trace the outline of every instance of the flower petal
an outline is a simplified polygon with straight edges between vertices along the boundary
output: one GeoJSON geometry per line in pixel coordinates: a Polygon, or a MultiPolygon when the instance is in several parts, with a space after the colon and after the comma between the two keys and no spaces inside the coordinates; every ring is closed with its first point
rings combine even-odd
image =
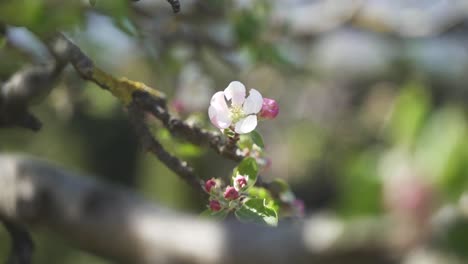
{"type": "Polygon", "coordinates": [[[245,118],[242,119],[236,123],[235,128],[235,132],[239,134],[244,134],[248,133],[252,131],[256,128],[257,124],[257,116],[255,115],[250,115],[245,118]]]}
{"type": "Polygon", "coordinates": [[[210,120],[213,124],[214,125],[219,128],[222,129],[226,128],[230,126],[232,122],[230,117],[229,116],[229,109],[226,102],[224,95],[224,92],[217,92],[212,96],[208,113],[209,113],[210,120]]]}
{"type": "Polygon", "coordinates": [[[232,81],[224,91],[224,94],[227,100],[231,100],[232,105],[241,106],[245,99],[246,90],[244,85],[241,82],[237,81],[232,81]]]}
{"type": "Polygon", "coordinates": [[[224,129],[229,127],[230,126],[232,122],[230,118],[229,117],[229,111],[225,112],[222,109],[218,109],[213,106],[210,106],[208,110],[209,118],[213,125],[220,129],[224,129]]]}
{"type": "Polygon", "coordinates": [[[245,101],[243,107],[244,114],[248,115],[249,114],[256,114],[260,111],[262,107],[263,101],[262,95],[256,90],[255,89],[251,89],[249,93],[249,95],[245,101]]]}
{"type": "Polygon", "coordinates": [[[220,91],[221,92],[216,92],[212,97],[210,102],[210,106],[212,106],[218,110],[225,111],[229,111],[226,101],[224,97],[224,93],[220,91]]]}

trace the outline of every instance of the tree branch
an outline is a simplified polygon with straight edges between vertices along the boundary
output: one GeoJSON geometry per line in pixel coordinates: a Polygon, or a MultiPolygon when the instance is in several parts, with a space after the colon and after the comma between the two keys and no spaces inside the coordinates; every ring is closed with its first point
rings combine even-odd
{"type": "Polygon", "coordinates": [[[206,146],[209,146],[219,154],[229,159],[236,161],[240,161],[243,157],[237,154],[237,148],[228,148],[226,144],[218,133],[213,133],[187,123],[179,119],[173,117],[168,111],[164,94],[156,89],[150,87],[143,83],[130,80],[123,78],[116,78],[97,67],[89,57],[85,54],[74,44],[61,34],[57,34],[47,41],[52,52],[61,60],[70,62],[83,79],[91,81],[95,83],[100,87],[110,92],[127,106],[133,103],[143,111],[148,112],[161,121],[164,125],[173,135],[186,140],[193,144],[206,146]]]}
{"type": "Polygon", "coordinates": [[[11,245],[12,243],[10,255],[6,263],[9,264],[30,264],[32,259],[32,255],[34,247],[32,239],[28,231],[18,224],[9,221],[5,219],[0,219],[6,229],[10,235],[11,239],[11,245]]]}
{"type": "Polygon", "coordinates": [[[44,65],[39,65],[26,67],[16,73],[6,82],[2,86],[0,83],[0,127],[7,127],[18,126],[37,131],[41,128],[41,123],[35,116],[30,113],[28,109],[30,105],[40,101],[51,91],[59,74],[63,68],[63,64],[52,63],[44,65]]]}
{"type": "Polygon", "coordinates": [[[233,264],[238,263],[297,263],[395,263],[389,256],[393,253],[387,250],[386,241],[382,239],[382,231],[385,227],[366,224],[348,226],[335,219],[321,217],[311,218],[302,224],[284,225],[274,229],[266,227],[229,222],[225,223],[212,222],[192,216],[173,213],[152,204],[133,193],[113,186],[97,182],[87,177],[78,177],[71,173],[40,161],[22,157],[6,155],[0,155],[0,216],[8,221],[22,225],[44,227],[60,235],[80,248],[118,262],[131,263],[176,263],[180,264],[211,263],[233,264]]]}

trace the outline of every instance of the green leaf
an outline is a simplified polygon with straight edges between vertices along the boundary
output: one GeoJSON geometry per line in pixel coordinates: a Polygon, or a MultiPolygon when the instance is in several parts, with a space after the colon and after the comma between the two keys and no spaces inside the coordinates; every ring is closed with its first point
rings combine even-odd
{"type": "Polygon", "coordinates": [[[256,198],[254,199],[250,199],[245,202],[241,208],[235,211],[236,217],[242,222],[253,223],[271,226],[277,226],[278,222],[278,217],[276,211],[266,205],[265,200],[256,198]]]}
{"type": "Polygon", "coordinates": [[[253,142],[254,143],[261,148],[264,148],[264,142],[262,136],[255,130],[250,133],[250,136],[253,142]]]}
{"type": "Polygon", "coordinates": [[[252,149],[253,143],[255,142],[253,142],[251,137],[250,134],[242,134],[241,136],[240,134],[239,142],[238,140],[237,145],[241,150],[246,149],[252,149]]]}
{"type": "Polygon", "coordinates": [[[96,4],[97,0],[89,0],[90,5],[94,7],[96,4]]]}
{"type": "Polygon", "coordinates": [[[248,195],[251,197],[259,198],[262,199],[271,200],[273,199],[269,191],[263,187],[253,187],[248,190],[248,195]]]}
{"type": "Polygon", "coordinates": [[[210,209],[206,209],[199,215],[204,218],[208,218],[221,221],[222,219],[223,221],[228,214],[230,212],[226,209],[218,211],[213,211],[210,209]]]}
{"type": "Polygon", "coordinates": [[[133,22],[126,17],[119,17],[114,20],[114,24],[123,32],[132,37],[138,37],[139,33],[137,28],[133,22]]]}
{"type": "Polygon", "coordinates": [[[257,163],[255,159],[251,157],[248,157],[243,159],[239,165],[234,169],[233,178],[235,178],[239,173],[239,175],[248,176],[247,184],[247,188],[248,188],[254,185],[257,179],[258,171],[258,167],[257,163]]]}
{"type": "Polygon", "coordinates": [[[267,206],[268,207],[275,210],[275,211],[279,213],[280,206],[278,202],[271,196],[270,191],[263,187],[256,187],[254,186],[248,189],[248,196],[254,198],[264,199],[267,206]]]}
{"type": "Polygon", "coordinates": [[[244,149],[246,148],[250,150],[252,149],[254,143],[255,144],[260,148],[264,148],[264,142],[262,136],[256,131],[252,131],[252,132],[248,134],[244,134],[240,135],[240,138],[237,144],[240,149],[244,149]]]}

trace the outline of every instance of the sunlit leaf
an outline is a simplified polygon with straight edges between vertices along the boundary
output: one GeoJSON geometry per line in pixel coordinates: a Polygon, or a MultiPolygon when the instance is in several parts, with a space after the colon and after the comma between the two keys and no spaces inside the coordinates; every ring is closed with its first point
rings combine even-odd
{"type": "Polygon", "coordinates": [[[254,185],[257,179],[258,171],[258,167],[257,163],[255,159],[251,157],[248,157],[243,159],[239,165],[234,169],[233,178],[234,178],[238,175],[247,176],[248,178],[247,182],[247,186],[250,187],[254,185]]]}
{"type": "Polygon", "coordinates": [[[242,207],[235,212],[236,217],[242,222],[254,223],[271,226],[277,226],[278,220],[277,214],[275,210],[266,206],[265,200],[263,199],[253,198],[255,199],[250,199],[244,203],[242,207]]]}

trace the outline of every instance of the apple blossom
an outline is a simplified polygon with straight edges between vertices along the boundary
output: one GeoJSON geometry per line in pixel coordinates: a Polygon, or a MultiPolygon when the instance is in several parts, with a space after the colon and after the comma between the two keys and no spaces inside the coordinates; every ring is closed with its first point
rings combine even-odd
{"type": "Polygon", "coordinates": [[[273,99],[267,98],[263,98],[263,101],[261,110],[259,114],[260,117],[267,119],[273,119],[278,115],[279,111],[279,107],[277,102],[273,99]]]}
{"type": "Polygon", "coordinates": [[[233,200],[238,198],[239,197],[239,193],[238,192],[235,188],[231,186],[227,186],[225,191],[224,194],[224,198],[226,199],[233,200]]]}
{"type": "Polygon", "coordinates": [[[238,81],[232,81],[224,91],[217,92],[212,96],[209,109],[208,110],[209,118],[213,125],[220,129],[225,129],[233,126],[236,133],[241,134],[245,134],[254,130],[257,125],[257,115],[262,108],[263,102],[263,97],[256,89],[250,89],[248,96],[246,98],[246,90],[244,85],[238,81]],[[230,104],[228,107],[228,101],[230,104]]]}
{"type": "Polygon", "coordinates": [[[215,200],[211,200],[209,205],[211,210],[213,211],[217,211],[221,210],[221,205],[219,201],[215,200]]]}
{"type": "Polygon", "coordinates": [[[246,177],[245,177],[241,175],[237,175],[235,179],[234,180],[234,186],[235,186],[237,190],[239,190],[245,187],[246,185],[247,187],[247,181],[246,177]]]}

